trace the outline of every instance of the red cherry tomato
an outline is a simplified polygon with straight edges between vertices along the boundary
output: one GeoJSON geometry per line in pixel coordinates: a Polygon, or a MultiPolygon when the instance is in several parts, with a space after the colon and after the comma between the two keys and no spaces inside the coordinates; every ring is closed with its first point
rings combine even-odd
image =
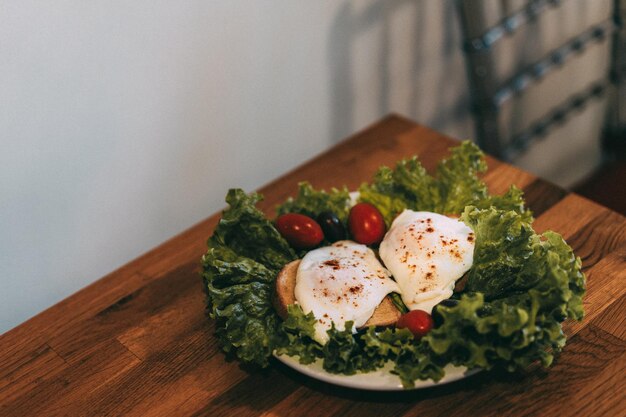
{"type": "Polygon", "coordinates": [[[406,313],[400,317],[396,324],[396,328],[406,328],[414,334],[415,338],[419,339],[427,334],[431,330],[434,325],[431,315],[422,310],[413,310],[406,313]]]}
{"type": "Polygon", "coordinates": [[[386,232],[386,227],[383,216],[376,207],[368,203],[357,203],[350,211],[348,221],[349,230],[354,240],[361,244],[370,245],[376,244],[381,242],[386,232]]]}
{"type": "Polygon", "coordinates": [[[278,217],[276,221],[276,226],[281,235],[287,240],[289,244],[298,249],[307,249],[312,248],[320,244],[324,237],[323,232],[319,224],[313,219],[305,215],[294,213],[287,213],[278,217]]]}

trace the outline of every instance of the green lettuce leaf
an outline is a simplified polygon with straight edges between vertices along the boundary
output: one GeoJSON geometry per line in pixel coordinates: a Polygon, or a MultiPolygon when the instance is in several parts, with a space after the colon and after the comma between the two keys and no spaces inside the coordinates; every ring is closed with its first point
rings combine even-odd
{"type": "Polygon", "coordinates": [[[231,206],[224,211],[221,219],[213,235],[208,241],[208,249],[202,260],[203,270],[202,274],[207,296],[207,309],[209,316],[216,320],[216,335],[224,351],[235,355],[244,362],[264,366],[268,366],[268,360],[275,345],[280,321],[273,308],[271,300],[277,272],[287,263],[295,258],[295,254],[271,223],[254,205],[261,199],[257,194],[247,195],[241,190],[230,190],[226,200],[231,206]]]}
{"type": "Polygon", "coordinates": [[[365,343],[364,351],[369,356],[382,358],[386,361],[391,361],[395,364],[392,373],[398,375],[404,387],[409,388],[414,386],[416,380],[431,379],[438,382],[444,375],[442,366],[444,362],[432,355],[428,345],[420,341],[416,341],[412,333],[406,329],[398,329],[388,328],[378,332],[374,327],[370,327],[362,336],[365,343]]]}
{"type": "Polygon", "coordinates": [[[327,211],[331,211],[335,213],[341,221],[345,223],[348,218],[350,197],[348,191],[345,187],[341,189],[332,188],[329,193],[323,190],[316,190],[307,182],[300,182],[299,189],[296,198],[290,198],[284,203],[277,207],[277,214],[293,213],[297,213],[306,215],[315,218],[322,212],[327,211]]]}
{"type": "Polygon", "coordinates": [[[504,211],[493,208],[480,210],[470,206],[466,208],[461,218],[475,233],[474,263],[468,274],[465,290],[469,292],[482,292],[487,299],[498,297],[503,294],[527,289],[532,283],[527,282],[528,276],[523,276],[519,273],[532,254],[534,240],[538,239],[529,223],[525,222],[523,217],[514,211],[504,211]]]}
{"type": "Polygon", "coordinates": [[[417,158],[413,158],[400,161],[396,164],[395,170],[383,166],[377,172],[371,184],[364,183],[359,188],[359,201],[369,203],[377,207],[383,216],[388,226],[398,214],[407,208],[420,211],[433,211],[439,204],[440,196],[435,179],[428,174],[417,158]]]}
{"type": "Polygon", "coordinates": [[[391,373],[397,374],[405,387],[412,387],[416,379],[432,379],[437,381],[443,377],[443,362],[432,354],[428,345],[416,340],[411,332],[406,329],[398,329],[390,328],[379,330],[372,326],[357,333],[352,332],[353,322],[347,322],[345,330],[338,331],[334,326],[328,331],[329,341],[323,346],[313,340],[315,319],[311,313],[305,315],[299,305],[289,306],[288,316],[281,328],[286,336],[282,340],[282,345],[276,349],[279,354],[298,355],[300,363],[307,364],[319,358],[323,359],[323,368],[330,373],[352,375],[358,372],[369,372],[381,368],[389,361],[395,364],[391,373]]]}
{"type": "Polygon", "coordinates": [[[521,271],[522,280],[535,283],[534,288],[542,294],[542,307],[556,320],[561,321],[565,318],[571,318],[580,321],[584,316],[582,300],[586,290],[586,279],[581,270],[582,266],[581,258],[575,256],[572,249],[557,232],[547,231],[534,243],[532,256],[521,271]]]}
{"type": "Polygon", "coordinates": [[[468,279],[464,293],[455,307],[438,306],[437,312],[442,319],[442,324],[430,332],[424,339],[430,346],[434,355],[455,364],[488,369],[498,365],[511,370],[525,367],[538,360],[545,366],[550,365],[556,352],[560,351],[565,343],[565,336],[562,331],[561,322],[568,318],[579,320],[583,317],[582,299],[585,289],[585,278],[581,271],[581,262],[558,234],[551,231],[538,236],[524,219],[524,214],[491,208],[483,210],[468,206],[461,218],[476,232],[476,244],[473,265],[468,274],[468,279]]]}
{"type": "Polygon", "coordinates": [[[487,198],[487,188],[484,182],[478,179],[478,175],[488,169],[482,151],[473,143],[466,141],[451,149],[451,156],[439,163],[437,170],[437,179],[440,198],[440,202],[433,211],[441,213],[461,213],[465,207],[483,199],[487,198]]]}
{"type": "Polygon", "coordinates": [[[489,195],[483,199],[475,201],[473,205],[481,209],[486,209],[493,207],[500,210],[509,211],[513,211],[521,215],[523,220],[528,223],[532,223],[534,219],[531,211],[525,207],[525,202],[523,196],[523,191],[519,189],[513,184],[504,195],[489,195]]]}
{"type": "Polygon", "coordinates": [[[249,258],[241,257],[227,247],[211,247],[203,258],[203,275],[208,302],[207,307],[209,316],[216,320],[216,334],[224,351],[235,354],[243,362],[266,366],[274,344],[273,340],[279,323],[271,303],[271,295],[275,273],[259,263],[249,258]]]}
{"type": "Polygon", "coordinates": [[[367,355],[364,351],[364,345],[360,337],[352,333],[353,322],[349,321],[345,323],[345,330],[339,331],[334,326],[328,331],[329,339],[327,343],[323,346],[324,357],[323,366],[325,370],[331,373],[338,373],[350,375],[360,372],[371,372],[383,366],[386,361],[384,357],[376,355],[367,355]]]}
{"type": "Polygon", "coordinates": [[[308,364],[313,362],[318,358],[323,358],[322,346],[314,340],[315,329],[314,326],[316,320],[312,313],[305,314],[299,305],[294,304],[287,307],[288,309],[288,318],[282,323],[279,334],[280,340],[276,350],[278,355],[298,356],[301,364],[308,364]]]}
{"type": "Polygon", "coordinates": [[[274,270],[279,270],[287,263],[296,258],[296,254],[274,226],[256,206],[257,202],[261,201],[262,197],[255,193],[248,195],[241,189],[230,189],[227,195],[226,200],[230,207],[224,211],[218,225],[208,243],[209,248],[227,246],[240,255],[254,260],[274,270]]]}
{"type": "Polygon", "coordinates": [[[451,155],[439,163],[435,176],[429,175],[416,157],[399,161],[394,169],[382,167],[377,171],[371,184],[363,183],[359,189],[359,201],[367,202],[376,206],[382,213],[388,226],[394,218],[405,209],[460,215],[466,206],[474,205],[480,208],[493,207],[504,210],[511,210],[524,215],[526,220],[531,221],[533,215],[525,208],[522,191],[512,186],[506,194],[499,196],[489,196],[486,185],[479,177],[487,168],[482,151],[471,142],[466,141],[451,150],[451,155]]]}

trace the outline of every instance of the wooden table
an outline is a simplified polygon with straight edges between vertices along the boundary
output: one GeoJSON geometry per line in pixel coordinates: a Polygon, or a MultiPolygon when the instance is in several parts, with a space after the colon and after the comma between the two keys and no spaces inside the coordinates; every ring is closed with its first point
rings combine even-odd
{"type": "MultiPolygon", "coordinates": [[[[525,190],[526,200],[536,216],[536,231],[551,229],[560,232],[583,260],[589,288],[585,299],[586,319],[581,323],[566,323],[567,347],[549,370],[534,367],[523,373],[484,372],[451,384],[417,391],[396,393],[375,393],[339,388],[306,378],[277,363],[263,373],[250,373],[235,362],[227,362],[213,337],[214,325],[204,316],[205,301],[199,274],[199,259],[206,249],[205,243],[220,215],[216,214],[0,337],[0,416],[94,415],[159,416],[187,415],[234,416],[261,415],[325,416],[434,415],[458,416],[479,415],[556,415],[599,416],[626,415],[626,319],[626,217],[494,159],[488,158],[489,170],[485,177],[491,192],[503,193],[512,183],[525,190]]],[[[346,184],[351,190],[370,177],[381,164],[393,165],[400,158],[417,154],[430,171],[455,141],[398,116],[390,116],[259,190],[267,197],[261,206],[269,214],[275,205],[296,192],[296,183],[307,179],[320,188],[346,184]]]]}

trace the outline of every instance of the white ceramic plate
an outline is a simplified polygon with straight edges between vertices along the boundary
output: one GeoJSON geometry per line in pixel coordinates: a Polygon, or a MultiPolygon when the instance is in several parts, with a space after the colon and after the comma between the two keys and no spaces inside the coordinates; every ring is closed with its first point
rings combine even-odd
{"type": "MultiPolygon", "coordinates": [[[[277,355],[273,355],[280,361],[288,366],[301,373],[318,380],[341,386],[358,389],[380,391],[397,391],[406,390],[402,385],[398,376],[390,373],[393,366],[391,362],[376,371],[367,373],[358,373],[354,375],[349,375],[331,374],[325,371],[322,366],[322,361],[318,359],[316,362],[306,365],[300,364],[297,357],[292,357],[285,355],[277,355]]],[[[479,369],[468,370],[466,367],[457,367],[449,365],[444,368],[445,375],[438,383],[431,380],[422,381],[420,380],[416,381],[414,389],[418,389],[437,386],[459,380],[479,372],[479,369]]]]}

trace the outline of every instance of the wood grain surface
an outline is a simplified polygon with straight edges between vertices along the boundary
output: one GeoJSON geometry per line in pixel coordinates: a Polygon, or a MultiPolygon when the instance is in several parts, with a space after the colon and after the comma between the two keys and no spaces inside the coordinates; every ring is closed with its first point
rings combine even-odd
{"type": "MultiPolygon", "coordinates": [[[[220,214],[214,215],[5,334],[0,337],[0,416],[80,416],[84,415],[165,416],[191,415],[222,416],[432,416],[506,416],[626,416],[626,217],[504,163],[488,157],[489,170],[484,177],[491,192],[502,193],[513,183],[524,190],[527,203],[536,215],[535,228],[539,232],[550,229],[560,232],[581,258],[588,281],[588,290],[584,302],[587,314],[583,323],[565,323],[568,345],[549,370],[535,365],[521,373],[483,372],[451,384],[415,391],[394,393],[366,392],[333,386],[305,377],[277,362],[264,372],[252,372],[225,358],[214,339],[214,324],[204,316],[205,303],[200,276],[200,258],[220,214]]],[[[417,154],[430,171],[456,142],[438,133],[397,116],[390,116],[262,188],[265,198],[260,207],[271,216],[275,205],[296,192],[298,181],[309,180],[314,186],[324,188],[345,185],[351,189],[370,179],[379,165],[391,165],[401,158],[417,154]]]]}

